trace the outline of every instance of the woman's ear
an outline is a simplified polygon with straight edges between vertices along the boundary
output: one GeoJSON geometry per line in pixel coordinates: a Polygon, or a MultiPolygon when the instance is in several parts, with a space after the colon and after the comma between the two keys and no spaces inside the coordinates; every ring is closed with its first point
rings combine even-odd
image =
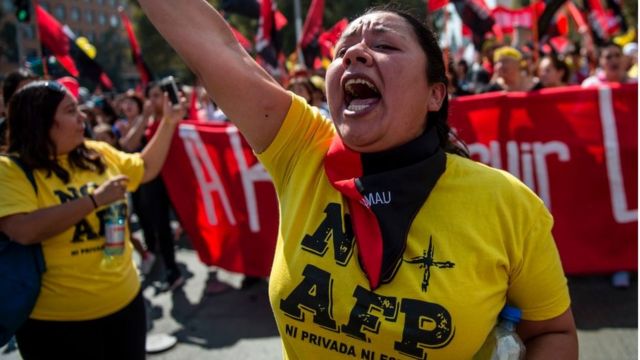
{"type": "Polygon", "coordinates": [[[439,111],[442,105],[445,96],[447,96],[447,91],[446,87],[444,83],[436,83],[429,86],[429,90],[428,111],[433,112],[439,111]]]}

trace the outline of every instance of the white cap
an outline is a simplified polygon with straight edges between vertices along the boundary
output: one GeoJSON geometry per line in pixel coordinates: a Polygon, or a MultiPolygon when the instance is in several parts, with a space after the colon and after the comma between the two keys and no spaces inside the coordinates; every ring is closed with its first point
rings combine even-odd
{"type": "Polygon", "coordinates": [[[637,57],[638,51],[638,45],[636,42],[632,42],[625,45],[624,44],[623,50],[623,54],[627,56],[631,56],[636,55],[637,57]]]}

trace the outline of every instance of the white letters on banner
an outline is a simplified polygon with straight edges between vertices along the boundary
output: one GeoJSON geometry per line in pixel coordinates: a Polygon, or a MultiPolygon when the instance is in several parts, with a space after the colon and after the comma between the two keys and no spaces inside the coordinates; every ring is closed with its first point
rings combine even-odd
{"type": "Polygon", "coordinates": [[[506,145],[507,165],[506,170],[502,165],[502,156],[500,142],[491,140],[488,146],[480,143],[469,144],[468,148],[471,156],[486,164],[496,168],[502,168],[520,179],[530,188],[539,195],[549,209],[551,209],[551,197],[549,181],[549,176],[547,164],[547,156],[556,155],[559,161],[566,162],[570,161],[570,152],[568,147],[565,143],[558,141],[553,141],[544,143],[540,142],[529,143],[525,142],[519,143],[515,141],[508,141],[506,145]]]}
{"type": "Polygon", "coordinates": [[[229,198],[218,173],[209,156],[198,132],[193,125],[183,124],[179,128],[179,135],[183,142],[184,146],[200,188],[200,191],[208,220],[210,225],[218,225],[218,220],[216,214],[213,198],[215,192],[218,196],[228,220],[231,225],[236,225],[236,221],[229,198]],[[211,180],[209,182],[205,177],[205,171],[211,180]]]}
{"type": "Polygon", "coordinates": [[[226,129],[228,135],[232,150],[240,171],[240,175],[243,187],[249,222],[250,231],[256,233],[261,231],[255,187],[255,183],[260,181],[267,182],[271,182],[271,179],[261,163],[257,162],[251,167],[248,166],[243,150],[241,139],[238,130],[235,126],[231,126],[226,129]]]}
{"type": "Polygon", "coordinates": [[[619,223],[629,223],[638,220],[637,209],[629,209],[628,207],[620,156],[618,137],[615,116],[613,109],[611,90],[609,87],[599,87],[599,100],[600,116],[602,125],[603,137],[606,160],[606,165],[612,204],[614,220],[619,223]]]}

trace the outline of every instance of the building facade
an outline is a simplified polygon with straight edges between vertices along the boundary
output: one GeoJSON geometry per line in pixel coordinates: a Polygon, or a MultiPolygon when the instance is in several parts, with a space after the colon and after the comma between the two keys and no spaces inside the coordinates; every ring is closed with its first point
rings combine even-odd
{"type": "MultiPolygon", "coordinates": [[[[95,45],[97,40],[110,31],[116,31],[119,37],[126,42],[126,34],[122,26],[118,10],[119,5],[127,8],[126,0],[41,0],[37,3],[57,19],[61,24],[66,24],[77,37],[86,37],[90,43],[95,45]]],[[[32,10],[31,22],[27,24],[18,23],[15,15],[15,11],[12,0],[0,0],[0,4],[3,16],[0,20],[0,45],[4,51],[0,52],[0,81],[7,72],[13,70],[28,60],[30,61],[41,56],[36,32],[34,12],[32,10]],[[15,40],[10,38],[13,33],[15,40]]],[[[129,57],[122,60],[127,62],[123,72],[122,77],[128,80],[135,80],[138,76],[133,65],[129,64],[129,57]]]]}

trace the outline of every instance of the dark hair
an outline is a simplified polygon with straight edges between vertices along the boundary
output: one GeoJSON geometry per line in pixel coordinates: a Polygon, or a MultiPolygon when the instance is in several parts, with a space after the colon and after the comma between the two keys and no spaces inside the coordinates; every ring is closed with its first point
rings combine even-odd
{"type": "Polygon", "coordinates": [[[150,91],[154,88],[159,87],[157,88],[161,88],[161,86],[159,82],[157,81],[149,81],[147,85],[144,90],[144,94],[145,98],[149,98],[150,91]]]}
{"type": "Polygon", "coordinates": [[[144,103],[143,101],[138,95],[134,94],[128,94],[122,99],[125,100],[131,100],[136,103],[137,106],[139,110],[139,113],[142,114],[144,107],[144,103]]]}
{"type": "Polygon", "coordinates": [[[596,55],[597,55],[596,61],[599,62],[605,51],[612,47],[619,49],[622,56],[622,47],[616,43],[612,41],[607,41],[597,47],[596,55]]]}
{"type": "MultiPolygon", "coordinates": [[[[52,172],[65,183],[69,183],[70,175],[58,162],[56,157],[57,151],[55,143],[50,139],[49,134],[53,125],[57,108],[68,92],[63,86],[53,81],[36,81],[24,87],[14,94],[8,105],[8,152],[17,154],[20,158],[29,168],[47,170],[50,177],[52,172]]],[[[68,154],[68,160],[71,167],[103,173],[106,169],[99,153],[86,147],[83,143],[68,154]]]]}
{"type": "MultiPolygon", "coordinates": [[[[391,4],[373,7],[367,10],[365,14],[384,12],[395,14],[405,19],[412,28],[427,58],[426,73],[427,79],[429,83],[441,83],[445,85],[445,92],[447,92],[449,82],[447,77],[443,54],[439,46],[437,38],[435,33],[430,26],[420,21],[416,17],[406,10],[402,9],[396,4],[390,3],[391,4]]],[[[435,126],[440,142],[440,147],[447,152],[459,155],[465,157],[469,157],[468,150],[464,144],[450,128],[448,122],[448,93],[446,93],[440,109],[435,112],[429,112],[427,127],[435,126]]]]}
{"type": "Polygon", "coordinates": [[[295,77],[293,78],[292,78],[287,86],[287,90],[292,90],[293,86],[295,85],[299,85],[306,89],[308,93],[309,99],[306,99],[309,104],[311,104],[313,100],[314,88],[315,88],[308,78],[306,77],[295,77]]]}
{"type": "Polygon", "coordinates": [[[109,99],[104,96],[97,96],[92,98],[93,107],[101,111],[104,116],[107,123],[112,124],[118,119],[118,115],[114,109],[111,105],[109,99]]]}
{"type": "Polygon", "coordinates": [[[38,79],[38,76],[30,70],[26,68],[21,68],[9,73],[5,79],[3,83],[3,100],[5,105],[8,104],[9,100],[18,89],[19,84],[26,80],[34,80],[38,79]]]}
{"type": "Polygon", "coordinates": [[[560,71],[563,71],[563,76],[562,74],[561,81],[565,84],[569,83],[570,71],[568,65],[564,61],[559,59],[557,56],[549,55],[544,58],[548,58],[554,68],[560,71]]]}

